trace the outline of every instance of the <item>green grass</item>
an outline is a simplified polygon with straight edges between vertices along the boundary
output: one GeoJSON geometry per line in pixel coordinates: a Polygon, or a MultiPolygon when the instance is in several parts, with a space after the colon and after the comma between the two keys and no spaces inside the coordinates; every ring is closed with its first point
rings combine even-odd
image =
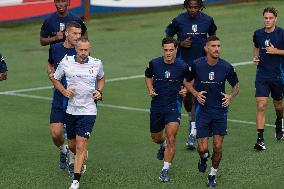
{"type": "MultiPolygon", "coordinates": [[[[205,188],[207,174],[200,174],[197,170],[197,165],[198,156],[196,152],[187,151],[184,146],[187,133],[186,117],[183,117],[177,140],[177,152],[170,173],[172,182],[164,184],[159,182],[158,177],[162,162],[155,159],[156,151],[159,147],[151,142],[149,130],[149,114],[143,110],[149,108],[150,99],[147,95],[143,78],[106,83],[103,104],[138,108],[142,111],[128,110],[100,106],[95,129],[89,142],[89,152],[88,169],[81,182],[81,188],[87,189],[100,188],[104,189],[121,188],[205,188]]],[[[57,166],[58,152],[52,143],[49,133],[49,122],[50,100],[1,95],[0,132],[1,143],[0,148],[0,188],[7,189],[40,189],[60,189],[69,187],[70,181],[66,171],[61,171],[57,166]]],[[[161,54],[160,43],[161,39],[164,35],[164,29],[173,17],[180,13],[182,9],[171,10],[146,13],[123,15],[101,18],[94,18],[87,23],[89,36],[92,43],[92,56],[102,59],[107,79],[127,76],[142,75],[149,60],[161,54]]],[[[265,134],[268,150],[260,153],[251,150],[256,138],[255,125],[228,122],[228,132],[224,144],[224,153],[218,174],[218,188],[281,188],[284,184],[282,167],[284,163],[282,156],[284,152],[283,142],[276,142],[274,138],[274,128],[267,127],[265,134]]],[[[47,56],[48,48],[39,46],[39,37],[40,23],[29,23],[0,28],[1,39],[0,50],[9,65],[9,77],[7,81],[0,83],[0,91],[4,91],[47,86],[51,85],[46,75],[47,56]]],[[[251,60],[253,31],[262,26],[262,11],[264,7],[275,6],[279,11],[278,24],[283,26],[284,3],[280,1],[259,1],[255,3],[246,3],[208,6],[204,11],[213,16],[218,27],[218,35],[222,40],[222,57],[233,63],[251,60]]],[[[239,96],[233,101],[229,115],[230,119],[254,122],[255,118],[255,110],[254,87],[255,65],[245,65],[236,67],[239,77],[241,86],[239,96]]],[[[44,97],[51,97],[51,89],[20,93],[44,97]]],[[[275,117],[271,101],[267,113],[267,123],[273,124],[275,117]]]]}

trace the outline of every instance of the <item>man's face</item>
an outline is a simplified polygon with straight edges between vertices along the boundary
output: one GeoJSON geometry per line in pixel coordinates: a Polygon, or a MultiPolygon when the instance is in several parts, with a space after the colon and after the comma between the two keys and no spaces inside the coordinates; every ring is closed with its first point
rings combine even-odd
{"type": "Polygon", "coordinates": [[[211,41],[207,42],[205,46],[205,50],[207,54],[207,56],[211,57],[211,58],[215,59],[219,58],[220,54],[221,46],[221,44],[219,40],[215,41],[211,41]]]}
{"type": "Polygon", "coordinates": [[[58,13],[60,14],[64,14],[67,10],[68,4],[69,4],[69,0],[54,0],[54,3],[58,13]]]}
{"type": "Polygon", "coordinates": [[[69,44],[75,47],[77,45],[78,41],[81,37],[81,28],[71,27],[69,28],[67,29],[69,30],[66,30],[65,34],[69,44]]]}
{"type": "Polygon", "coordinates": [[[79,60],[84,62],[85,61],[86,61],[89,55],[90,50],[90,46],[89,42],[82,42],[82,41],[78,43],[76,47],[77,56],[79,59],[79,60]]]}
{"type": "Polygon", "coordinates": [[[265,12],[263,17],[264,21],[264,26],[266,29],[270,29],[274,27],[275,27],[277,19],[274,15],[275,14],[267,12],[266,13],[265,12]]]}
{"type": "Polygon", "coordinates": [[[166,62],[171,62],[175,59],[177,51],[177,48],[173,46],[175,45],[172,43],[168,44],[164,44],[162,48],[164,53],[164,57],[166,62]]]}
{"type": "Polygon", "coordinates": [[[200,11],[200,7],[197,1],[193,0],[194,1],[190,1],[188,7],[187,5],[186,9],[188,13],[191,17],[196,17],[199,11],[200,11]]]}

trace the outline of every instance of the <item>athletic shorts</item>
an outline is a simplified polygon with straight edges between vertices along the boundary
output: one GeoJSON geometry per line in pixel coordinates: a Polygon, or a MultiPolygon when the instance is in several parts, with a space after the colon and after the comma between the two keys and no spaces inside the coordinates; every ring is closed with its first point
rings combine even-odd
{"type": "Polygon", "coordinates": [[[176,122],[180,123],[181,115],[181,113],[176,109],[169,111],[156,111],[151,110],[150,113],[150,132],[153,133],[157,133],[161,131],[165,128],[165,125],[171,122],[176,122]]]}
{"type": "Polygon", "coordinates": [[[269,97],[270,92],[271,93],[271,97],[275,100],[278,101],[283,99],[283,97],[284,85],[283,85],[281,80],[266,80],[256,79],[255,84],[255,97],[269,97]]]}
{"type": "Polygon", "coordinates": [[[200,112],[196,112],[196,124],[197,134],[196,138],[202,138],[211,137],[215,135],[219,135],[223,136],[227,134],[227,113],[217,112],[219,113],[210,112],[206,112],[203,110],[198,111],[200,112]]]}
{"type": "Polygon", "coordinates": [[[50,119],[50,124],[55,123],[65,123],[65,110],[62,109],[64,108],[53,106],[53,104],[51,108],[50,119]]]}
{"type": "Polygon", "coordinates": [[[92,132],[96,118],[96,115],[73,115],[66,113],[66,127],[67,139],[72,140],[70,139],[75,139],[77,135],[88,139],[90,136],[92,132]]]}

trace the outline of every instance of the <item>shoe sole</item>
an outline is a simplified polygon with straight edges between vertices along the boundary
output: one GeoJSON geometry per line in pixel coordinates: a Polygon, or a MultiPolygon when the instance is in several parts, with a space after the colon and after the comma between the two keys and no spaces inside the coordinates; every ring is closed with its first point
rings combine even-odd
{"type": "Polygon", "coordinates": [[[186,145],[187,149],[191,150],[195,150],[196,149],[195,145],[193,145],[186,143],[186,145]]]}
{"type": "Polygon", "coordinates": [[[255,144],[254,149],[260,151],[266,150],[266,147],[263,147],[257,146],[255,144]]]}

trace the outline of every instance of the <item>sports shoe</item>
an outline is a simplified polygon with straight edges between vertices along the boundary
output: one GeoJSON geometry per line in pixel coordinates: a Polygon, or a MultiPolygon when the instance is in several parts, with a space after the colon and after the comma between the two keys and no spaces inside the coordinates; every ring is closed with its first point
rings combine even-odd
{"type": "Polygon", "coordinates": [[[206,171],[207,165],[207,161],[209,156],[206,158],[200,158],[198,162],[198,168],[199,172],[205,173],[204,172],[206,171]]]}
{"type": "Polygon", "coordinates": [[[159,160],[163,160],[164,159],[164,155],[165,147],[162,145],[160,145],[160,147],[157,153],[157,159],[159,160]]]}
{"type": "Polygon", "coordinates": [[[188,139],[186,143],[187,148],[191,150],[194,150],[195,149],[196,137],[194,135],[190,134],[188,137],[188,139]]]}
{"type": "Polygon", "coordinates": [[[60,156],[59,165],[60,169],[65,169],[67,166],[67,160],[68,152],[66,153],[60,152],[60,156]]]}
{"type": "Polygon", "coordinates": [[[254,146],[254,150],[255,149],[259,151],[266,150],[265,144],[264,143],[264,139],[259,138],[258,137],[257,142],[254,146]]]}
{"type": "Polygon", "coordinates": [[[79,189],[79,181],[75,180],[73,180],[69,189],[79,189]]]}
{"type": "Polygon", "coordinates": [[[161,182],[168,182],[170,179],[168,175],[168,169],[162,169],[161,173],[160,174],[159,178],[161,182]]]}
{"type": "Polygon", "coordinates": [[[275,130],[275,137],[278,141],[282,139],[283,139],[282,123],[282,119],[279,120],[278,118],[275,122],[275,127],[276,125],[275,130]]]}
{"type": "Polygon", "coordinates": [[[73,178],[74,176],[74,164],[72,163],[70,163],[68,167],[69,175],[69,176],[73,178]]]}
{"type": "Polygon", "coordinates": [[[207,187],[213,188],[211,187],[216,187],[217,184],[216,181],[215,175],[210,175],[208,176],[208,180],[207,187]]]}

